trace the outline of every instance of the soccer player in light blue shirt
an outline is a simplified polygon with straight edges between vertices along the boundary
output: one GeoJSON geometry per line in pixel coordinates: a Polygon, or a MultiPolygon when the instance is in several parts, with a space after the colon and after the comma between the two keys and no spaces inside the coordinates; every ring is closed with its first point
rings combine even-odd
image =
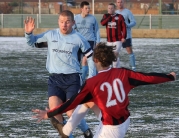
{"type": "MultiPolygon", "coordinates": [[[[89,14],[90,12],[90,7],[89,2],[85,1],[84,1],[80,3],[81,13],[76,15],[75,16],[75,23],[74,28],[89,42],[92,49],[94,48],[96,44],[100,42],[100,32],[97,20],[96,19],[93,15],[89,14]]],[[[82,78],[84,82],[85,80],[87,75],[88,69],[86,58],[85,55],[82,59],[82,78]]]]}
{"type": "MultiPolygon", "coordinates": [[[[80,66],[79,55],[81,55],[80,51],[84,54],[88,61],[89,69],[89,77],[96,76],[96,69],[93,62],[92,57],[93,50],[91,48],[87,40],[79,33],[75,31],[72,27],[75,24],[73,12],[67,10],[60,13],[58,21],[59,27],[58,29],[50,30],[41,34],[37,35],[33,35],[33,31],[35,28],[35,20],[31,17],[29,17],[24,21],[25,25],[25,35],[27,42],[28,46],[34,46],[35,43],[47,42],[48,46],[47,56],[46,67],[48,71],[51,75],[49,76],[48,85],[49,108],[51,109],[57,107],[61,103],[65,102],[78,92],[81,86],[81,82],[80,72],[81,74],[80,66]]],[[[92,136],[88,137],[89,131],[91,132],[84,119],[83,119],[79,125],[80,128],[84,133],[85,138],[92,138],[92,136]]],[[[51,118],[52,125],[58,130],[58,123],[63,121],[61,114],[54,117],[56,118],[51,118]]],[[[70,117],[73,111],[73,110],[67,112],[67,115],[70,117]]]]}
{"type": "Polygon", "coordinates": [[[116,0],[116,4],[118,8],[118,10],[116,10],[116,13],[123,15],[123,17],[124,17],[127,29],[127,36],[126,40],[123,44],[123,48],[126,48],[127,53],[128,51],[131,67],[132,65],[132,70],[136,71],[134,70],[136,70],[135,60],[135,56],[132,49],[132,39],[131,28],[135,26],[136,25],[136,21],[131,11],[125,8],[124,5],[124,0],[116,0]]]}

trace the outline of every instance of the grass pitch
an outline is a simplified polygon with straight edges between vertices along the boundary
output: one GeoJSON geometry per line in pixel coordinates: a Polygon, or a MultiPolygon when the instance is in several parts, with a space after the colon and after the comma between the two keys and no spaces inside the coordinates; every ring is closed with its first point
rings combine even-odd
{"type": "MultiPolygon", "coordinates": [[[[57,138],[58,136],[57,132],[51,127],[49,120],[43,121],[40,123],[36,123],[36,120],[32,119],[32,115],[31,109],[36,108],[44,109],[47,105],[47,84],[48,74],[45,68],[46,54],[47,53],[46,49],[35,49],[27,46],[24,38],[18,38],[12,37],[2,38],[1,36],[0,41],[0,89],[0,137],[7,138],[57,138]]],[[[134,89],[129,93],[130,101],[129,108],[131,112],[131,121],[129,129],[125,138],[177,138],[179,135],[179,108],[178,110],[179,102],[179,83],[178,79],[176,81],[158,85],[142,86],[134,89]]],[[[133,39],[133,48],[136,58],[137,71],[148,72],[161,72],[168,73],[172,71],[176,72],[178,77],[179,71],[179,53],[178,55],[179,47],[179,40],[169,39],[133,39]]],[[[94,133],[98,123],[98,122],[92,111],[85,117],[90,127],[94,133]]],[[[120,53],[121,66],[129,68],[129,58],[124,48],[120,53]]],[[[76,129],[72,134],[77,138],[82,137],[80,129],[76,129]]]]}

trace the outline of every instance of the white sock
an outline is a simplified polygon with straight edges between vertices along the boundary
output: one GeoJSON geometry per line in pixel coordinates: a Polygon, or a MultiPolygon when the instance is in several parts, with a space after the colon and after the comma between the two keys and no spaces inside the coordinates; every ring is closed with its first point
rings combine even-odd
{"type": "Polygon", "coordinates": [[[93,138],[98,138],[99,136],[100,129],[101,129],[103,125],[101,121],[100,121],[96,129],[95,128],[96,132],[93,138]]]}
{"type": "Polygon", "coordinates": [[[97,117],[99,119],[97,120],[101,122],[102,115],[101,112],[100,112],[97,117]]]}
{"type": "Polygon", "coordinates": [[[83,104],[78,106],[77,107],[74,111],[72,115],[64,126],[63,129],[63,133],[68,136],[72,133],[72,131],[76,128],[79,123],[80,123],[81,119],[83,119],[87,113],[89,108],[88,108],[84,105],[83,104]]]}
{"type": "Polygon", "coordinates": [[[120,61],[119,57],[118,57],[116,62],[113,62],[113,68],[119,68],[120,66],[120,61]]]}

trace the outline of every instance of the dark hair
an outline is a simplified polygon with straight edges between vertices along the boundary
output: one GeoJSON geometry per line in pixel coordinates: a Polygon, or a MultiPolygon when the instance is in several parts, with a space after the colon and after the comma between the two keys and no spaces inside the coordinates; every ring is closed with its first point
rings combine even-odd
{"type": "Polygon", "coordinates": [[[62,11],[59,15],[60,16],[66,16],[71,17],[72,21],[74,21],[74,15],[71,11],[67,10],[62,11]]]}
{"type": "Polygon", "coordinates": [[[114,3],[110,3],[108,4],[114,6],[115,9],[116,7],[116,5],[114,3]]]}
{"type": "Polygon", "coordinates": [[[81,1],[80,8],[82,8],[86,5],[89,5],[89,2],[85,1],[83,1],[82,3],[81,1]]]}
{"type": "Polygon", "coordinates": [[[117,59],[113,51],[113,49],[116,47],[112,46],[107,46],[106,43],[102,42],[100,42],[96,47],[94,50],[93,54],[93,58],[98,59],[101,64],[102,67],[107,67],[111,65],[112,63],[113,62],[117,60],[117,59]]]}

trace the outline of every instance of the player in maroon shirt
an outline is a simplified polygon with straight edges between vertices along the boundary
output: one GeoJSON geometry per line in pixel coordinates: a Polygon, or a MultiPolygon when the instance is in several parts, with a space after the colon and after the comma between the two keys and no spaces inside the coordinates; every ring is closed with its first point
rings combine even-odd
{"type": "Polygon", "coordinates": [[[87,80],[86,81],[78,94],[74,95],[71,99],[55,108],[51,110],[45,111],[37,109],[33,110],[32,111],[38,114],[34,117],[40,121],[43,119],[47,119],[56,115],[61,114],[69,110],[74,109],[77,105],[85,103],[87,107],[90,107],[90,103],[94,102],[98,106],[101,111],[101,115],[102,115],[101,119],[102,123],[101,128],[95,136],[95,138],[108,138],[110,137],[115,138],[119,138],[124,137],[130,122],[129,118],[130,114],[128,109],[129,101],[128,95],[131,89],[138,86],[143,85],[157,84],[176,80],[176,75],[173,71],[169,74],[157,73],[149,73],[135,72],[131,70],[124,68],[111,68],[110,66],[114,60],[116,62],[116,57],[113,52],[113,47],[106,46],[106,43],[99,43],[97,47],[94,50],[93,56],[94,62],[98,71],[97,75],[87,80]]]}
{"type": "Polygon", "coordinates": [[[117,58],[117,61],[113,62],[113,67],[116,68],[120,67],[119,52],[120,51],[122,47],[122,43],[125,42],[126,37],[127,33],[126,30],[126,26],[125,21],[122,15],[120,14],[115,13],[115,11],[116,7],[114,3],[110,3],[108,6],[108,13],[103,15],[103,17],[101,21],[101,25],[106,26],[107,38],[107,45],[112,46],[116,46],[116,49],[113,50],[117,58]]]}

